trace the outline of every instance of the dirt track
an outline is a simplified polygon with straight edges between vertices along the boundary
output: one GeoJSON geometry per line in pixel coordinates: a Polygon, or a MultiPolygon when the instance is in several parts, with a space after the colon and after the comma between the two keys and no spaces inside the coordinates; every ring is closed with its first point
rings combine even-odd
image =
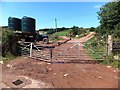
{"type": "MultiPolygon", "coordinates": [[[[19,57],[15,59],[17,60],[13,60],[6,63],[2,65],[3,67],[3,74],[2,72],[3,83],[7,85],[9,87],[15,87],[11,84],[9,84],[19,76],[25,76],[31,78],[35,80],[40,81],[39,84],[37,83],[39,87],[44,88],[50,87],[61,88],[117,88],[118,86],[118,78],[119,80],[118,73],[118,69],[109,67],[99,64],[61,64],[52,64],[43,62],[28,58],[29,57],[19,57]],[[7,67],[8,63],[11,66],[7,67]],[[43,85],[41,84],[40,83],[40,82],[44,83],[43,85]]],[[[87,41],[91,36],[92,35],[88,36],[78,40],[79,39],[74,40],[76,39],[71,40],[69,43],[74,42],[79,42],[77,41],[83,42],[87,41]]],[[[30,80],[27,80],[23,82],[26,83],[22,86],[20,87],[24,87],[32,84],[30,80]]],[[[67,47],[63,44],[62,48],[64,49],[67,47]]],[[[37,87],[38,86],[34,87],[37,88],[37,87]]],[[[89,58],[91,57],[86,57],[89,58]]],[[[59,47],[58,48],[59,50],[59,47]]]]}
{"type": "Polygon", "coordinates": [[[109,68],[103,65],[95,64],[49,64],[31,59],[27,58],[19,57],[21,58],[17,58],[17,60],[9,62],[9,63],[12,67],[10,68],[6,67],[7,63],[3,65],[3,81],[6,85],[10,86],[11,81],[16,77],[14,76],[26,76],[34,79],[37,80],[43,81],[49,85],[58,88],[105,88],[114,88],[118,87],[118,78],[117,69],[113,68],[109,68]]]}

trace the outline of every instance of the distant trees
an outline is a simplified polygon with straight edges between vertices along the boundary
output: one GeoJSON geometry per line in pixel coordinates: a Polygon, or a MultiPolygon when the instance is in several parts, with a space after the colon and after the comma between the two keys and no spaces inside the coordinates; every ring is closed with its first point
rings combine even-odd
{"type": "MultiPolygon", "coordinates": [[[[47,28],[43,29],[39,29],[39,31],[44,31],[48,33],[46,34],[52,34],[56,32],[56,29],[54,28],[47,28]]],[[[62,31],[69,29],[70,28],[61,27],[63,28],[57,28],[57,32],[62,31]]]]}
{"type": "MultiPolygon", "coordinates": [[[[90,28],[86,28],[75,26],[74,26],[70,28],[61,27],[63,28],[57,28],[57,33],[58,32],[68,30],[70,30],[70,34],[69,32],[70,36],[72,36],[73,37],[77,35],[81,35],[82,33],[82,36],[86,35],[86,32],[93,31],[94,31],[95,28],[93,27],[92,26],[90,31],[90,28]]],[[[54,34],[56,31],[56,29],[54,28],[47,28],[43,29],[39,29],[39,31],[44,31],[48,33],[46,34],[54,34]]]]}
{"type": "Polygon", "coordinates": [[[91,27],[89,31],[95,31],[95,28],[93,27],[91,27]]]}
{"type": "Polygon", "coordinates": [[[74,36],[79,34],[79,27],[75,26],[74,26],[70,29],[72,29],[70,32],[71,35],[74,36]]]}
{"type": "Polygon", "coordinates": [[[80,28],[76,26],[73,26],[71,29],[70,33],[73,37],[77,35],[81,35],[81,33],[84,37],[86,35],[87,29],[83,28],[84,27],[80,27],[80,28]]]}
{"type": "Polygon", "coordinates": [[[98,13],[98,17],[100,21],[100,26],[96,29],[100,31],[96,31],[102,34],[112,34],[114,36],[120,37],[120,1],[118,2],[110,2],[101,7],[99,12],[98,13]]]}

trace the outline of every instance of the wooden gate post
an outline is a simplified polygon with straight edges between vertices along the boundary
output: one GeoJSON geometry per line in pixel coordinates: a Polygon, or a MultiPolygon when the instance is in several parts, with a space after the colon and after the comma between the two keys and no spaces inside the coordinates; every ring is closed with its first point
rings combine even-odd
{"type": "Polygon", "coordinates": [[[112,54],[112,36],[110,35],[108,35],[108,41],[107,52],[108,56],[112,54]]]}

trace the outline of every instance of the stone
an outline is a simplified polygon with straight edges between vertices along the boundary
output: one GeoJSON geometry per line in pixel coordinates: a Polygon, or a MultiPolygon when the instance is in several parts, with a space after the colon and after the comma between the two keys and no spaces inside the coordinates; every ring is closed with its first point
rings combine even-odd
{"type": "Polygon", "coordinates": [[[101,79],[103,77],[99,76],[98,78],[101,79]]]}
{"type": "Polygon", "coordinates": [[[3,64],[3,61],[0,61],[1,64],[3,64]]]}
{"type": "Polygon", "coordinates": [[[111,68],[111,66],[106,66],[109,68],[111,68]]]}
{"type": "Polygon", "coordinates": [[[116,73],[117,71],[116,70],[112,71],[116,73]]]}
{"type": "Polygon", "coordinates": [[[118,55],[117,55],[113,57],[115,60],[119,60],[120,59],[118,55]]]}
{"type": "Polygon", "coordinates": [[[7,66],[8,67],[12,67],[9,63],[7,66]]]}
{"type": "Polygon", "coordinates": [[[48,71],[52,71],[52,68],[47,67],[47,69],[48,71]]]}
{"type": "Polygon", "coordinates": [[[64,77],[68,76],[68,72],[67,74],[64,74],[64,77]]]}

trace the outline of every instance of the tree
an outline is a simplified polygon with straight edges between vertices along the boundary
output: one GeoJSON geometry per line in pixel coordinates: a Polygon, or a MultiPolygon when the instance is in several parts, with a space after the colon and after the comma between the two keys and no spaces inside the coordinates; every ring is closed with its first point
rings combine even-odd
{"type": "Polygon", "coordinates": [[[120,17],[120,1],[118,2],[110,2],[101,7],[99,12],[98,13],[98,17],[100,21],[100,25],[101,29],[100,33],[104,33],[103,34],[105,33],[112,34],[116,32],[117,30],[114,29],[117,27],[119,27],[120,17]]]}
{"type": "Polygon", "coordinates": [[[114,35],[116,38],[120,38],[120,21],[115,27],[115,31],[114,35]]]}
{"type": "Polygon", "coordinates": [[[95,28],[93,27],[91,27],[89,31],[95,31],[95,28]]]}
{"type": "Polygon", "coordinates": [[[79,30],[80,32],[79,27],[75,26],[74,26],[70,29],[72,29],[70,33],[72,36],[79,35],[79,30]]]}

